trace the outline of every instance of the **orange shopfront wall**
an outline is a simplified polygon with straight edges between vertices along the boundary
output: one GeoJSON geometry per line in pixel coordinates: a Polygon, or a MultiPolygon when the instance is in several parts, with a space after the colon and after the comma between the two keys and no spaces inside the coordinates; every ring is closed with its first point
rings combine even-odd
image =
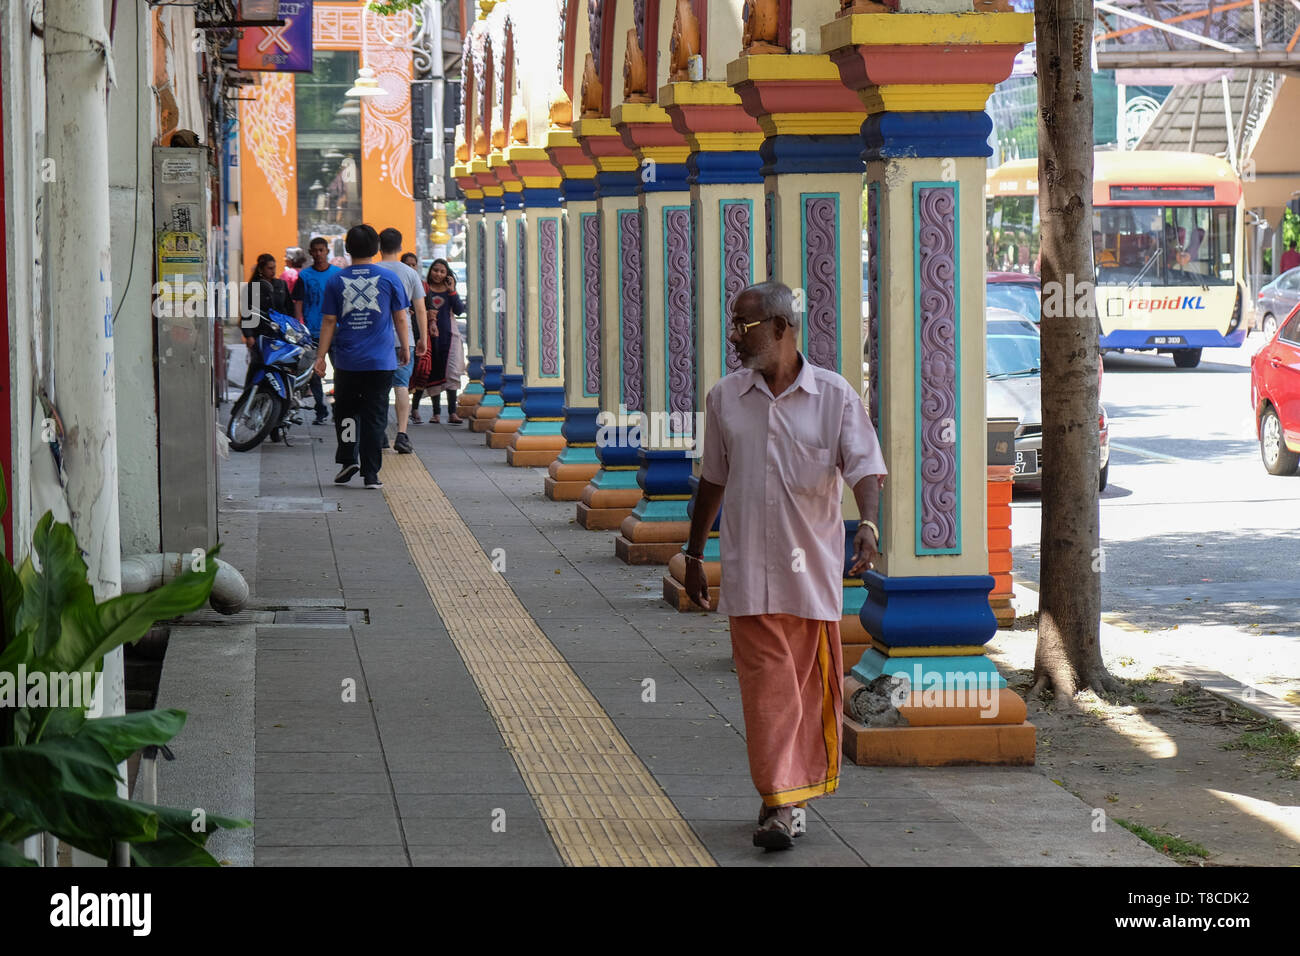
{"type": "MultiPolygon", "coordinates": [[[[299,245],[297,159],[294,73],[261,73],[259,84],[245,88],[246,101],[240,103],[240,211],[242,231],[242,265],[240,279],[247,279],[259,253],[272,253],[281,268],[285,248],[299,245]]],[[[361,99],[361,218],[379,230],[392,226],[402,231],[408,251],[415,249],[416,206],[412,192],[411,107],[412,58],[409,48],[382,41],[371,15],[365,57],[387,95],[361,99]]],[[[316,3],[314,21],[314,47],[320,50],[360,50],[360,5],[316,3]]]]}

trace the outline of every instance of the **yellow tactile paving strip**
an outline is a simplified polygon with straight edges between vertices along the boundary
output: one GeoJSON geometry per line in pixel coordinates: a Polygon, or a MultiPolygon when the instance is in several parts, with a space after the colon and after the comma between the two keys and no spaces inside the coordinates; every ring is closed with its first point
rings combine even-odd
{"type": "Polygon", "coordinates": [[[498,726],[560,854],[568,865],[715,866],[715,862],[601,707],[530,616],[417,457],[389,455],[384,462],[385,495],[411,555],[453,641],[498,726]],[[456,554],[461,571],[454,579],[445,575],[445,555],[456,554]]]}

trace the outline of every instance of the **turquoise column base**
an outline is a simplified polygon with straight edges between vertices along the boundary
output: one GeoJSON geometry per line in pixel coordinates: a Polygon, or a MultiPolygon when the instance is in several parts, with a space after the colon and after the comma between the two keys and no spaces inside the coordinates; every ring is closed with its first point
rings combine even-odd
{"type": "Polygon", "coordinates": [[[461,392],[462,395],[482,394],[485,390],[482,382],[470,382],[461,392]]]}
{"type": "MultiPolygon", "coordinates": [[[[580,447],[566,446],[557,459],[560,464],[571,465],[589,465],[594,464],[599,465],[599,460],[594,446],[580,447]]],[[[564,423],[559,423],[562,427],[564,423]]]]}
{"type": "Polygon", "coordinates": [[[489,407],[502,406],[504,403],[499,393],[485,392],[484,397],[479,404],[480,407],[489,407]]]}
{"type": "Polygon", "coordinates": [[[632,515],[642,521],[659,522],[684,522],[690,520],[687,510],[689,499],[673,500],[656,500],[643,497],[633,510],[632,515]]]}
{"type": "Polygon", "coordinates": [[[521,407],[516,404],[506,404],[498,418],[500,420],[524,420],[525,416],[521,407]]]}
{"type": "Polygon", "coordinates": [[[865,651],[850,673],[865,685],[883,674],[906,677],[915,692],[931,688],[947,690],[981,687],[1000,690],[1008,685],[988,656],[898,657],[887,657],[873,647],[865,651]]]}
{"type": "Polygon", "coordinates": [[[616,490],[635,489],[639,491],[639,486],[637,480],[637,474],[635,470],[608,470],[603,468],[590,482],[591,486],[600,490],[616,490]]]}
{"type": "MultiPolygon", "coordinates": [[[[535,419],[527,419],[524,424],[519,430],[518,434],[530,436],[550,436],[563,437],[561,431],[564,421],[539,421],[535,419]]],[[[595,461],[594,449],[590,460],[595,461]]]]}

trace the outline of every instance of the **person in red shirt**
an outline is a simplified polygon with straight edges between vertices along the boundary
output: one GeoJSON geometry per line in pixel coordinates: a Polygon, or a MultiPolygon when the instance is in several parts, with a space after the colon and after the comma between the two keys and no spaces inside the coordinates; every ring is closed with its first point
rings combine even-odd
{"type": "Polygon", "coordinates": [[[1280,270],[1279,274],[1300,266],[1300,252],[1297,251],[1296,245],[1296,241],[1293,240],[1288,243],[1288,249],[1282,255],[1280,259],[1280,270]]]}

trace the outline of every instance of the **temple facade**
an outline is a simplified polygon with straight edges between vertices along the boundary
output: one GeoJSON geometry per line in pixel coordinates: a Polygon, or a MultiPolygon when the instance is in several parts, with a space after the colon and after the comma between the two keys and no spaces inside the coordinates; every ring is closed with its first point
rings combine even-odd
{"type": "MultiPolygon", "coordinates": [[[[846,717],[846,750],[861,763],[1033,762],[1034,736],[1023,707],[984,652],[998,625],[990,606],[985,396],[984,185],[991,124],[985,105],[1033,32],[1032,15],[1013,13],[1005,0],[587,0],[480,0],[480,19],[466,33],[455,177],[468,199],[469,385],[460,410],[511,465],[547,466],[546,495],[573,503],[581,526],[610,536],[613,556],[626,562],[665,564],[664,599],[685,613],[683,558],[708,389],[739,365],[726,339],[734,297],[751,282],[776,279],[794,289],[806,359],[843,375],[863,396],[890,469],[880,504],[881,562],[863,578],[846,574],[859,515],[850,490],[844,489],[845,567],[841,632],[850,681],[865,685],[883,675],[907,674],[913,696],[908,727],[866,728],[846,717]],[[995,704],[982,710],[963,705],[960,689],[985,687],[995,704]]],[[[705,554],[711,587],[723,589],[715,533],[705,554]]]]}

